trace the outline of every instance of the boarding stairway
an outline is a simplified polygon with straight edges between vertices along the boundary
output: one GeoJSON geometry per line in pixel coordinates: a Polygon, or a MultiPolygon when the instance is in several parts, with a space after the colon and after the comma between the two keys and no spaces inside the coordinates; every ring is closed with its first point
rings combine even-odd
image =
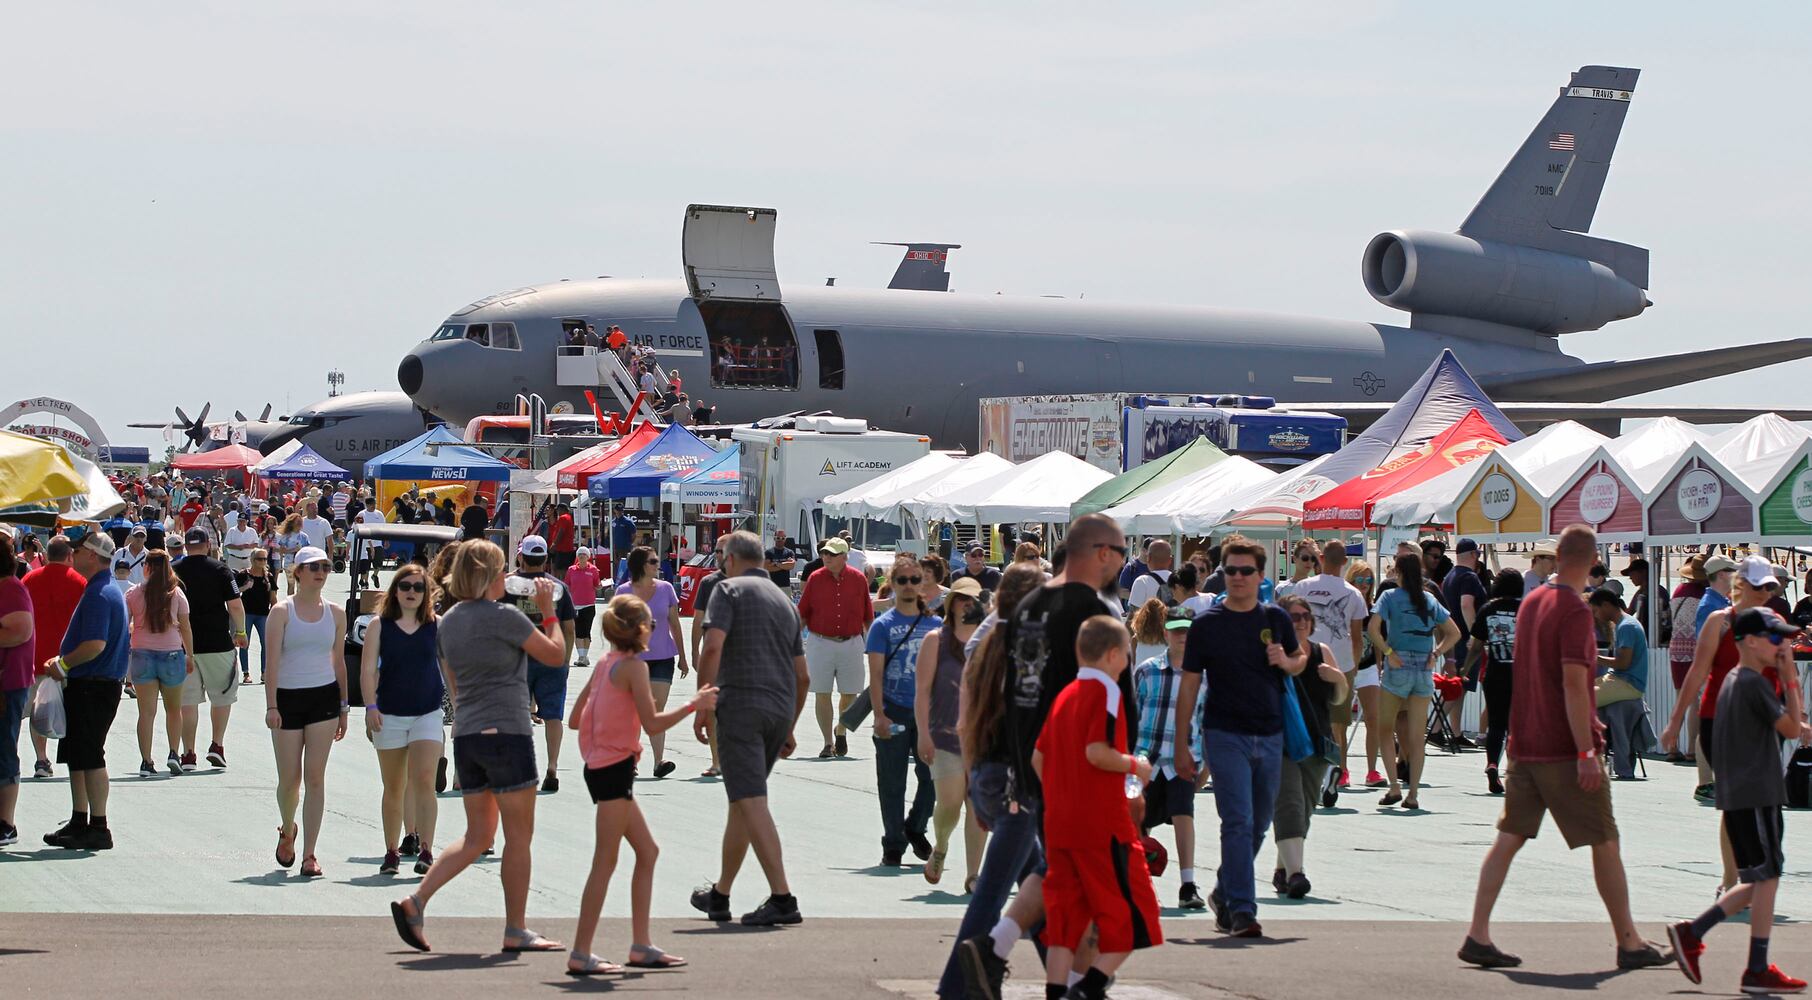
{"type": "MultiPolygon", "coordinates": [[[[563,387],[608,388],[625,414],[629,414],[632,420],[640,419],[661,423],[666,423],[665,413],[656,409],[656,401],[643,391],[616,351],[588,346],[560,346],[556,358],[558,384],[563,387]]],[[[664,396],[671,393],[673,383],[670,375],[657,361],[650,358],[656,390],[664,396]]]]}

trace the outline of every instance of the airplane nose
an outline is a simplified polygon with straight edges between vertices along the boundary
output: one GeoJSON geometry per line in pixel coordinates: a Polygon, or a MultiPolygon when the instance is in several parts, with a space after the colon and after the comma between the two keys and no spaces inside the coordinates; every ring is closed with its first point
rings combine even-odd
{"type": "Polygon", "coordinates": [[[413,397],[419,392],[423,384],[423,365],[421,360],[416,354],[412,353],[405,357],[399,365],[397,376],[399,385],[404,393],[413,397]]]}

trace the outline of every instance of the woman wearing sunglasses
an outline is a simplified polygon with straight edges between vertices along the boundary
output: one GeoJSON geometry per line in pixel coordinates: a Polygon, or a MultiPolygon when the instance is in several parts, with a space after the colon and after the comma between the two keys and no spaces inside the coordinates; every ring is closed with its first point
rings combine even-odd
{"type": "Polygon", "coordinates": [[[1310,640],[1315,623],[1312,606],[1303,598],[1288,594],[1277,601],[1289,615],[1299,645],[1309,652],[1304,671],[1284,683],[1295,683],[1298,701],[1315,751],[1302,761],[1292,761],[1286,754],[1281,757],[1281,779],[1273,813],[1277,858],[1273,879],[1274,889],[1294,900],[1307,896],[1311,887],[1303,869],[1307,833],[1330,764],[1329,751],[1336,747],[1330,721],[1330,707],[1350,697],[1346,677],[1328,645],[1310,640]]]}
{"type": "Polygon", "coordinates": [[[426,569],[411,562],[397,570],[384,597],[377,621],[365,634],[361,661],[362,691],[374,699],[365,706],[365,728],[378,756],[383,789],[381,811],[386,847],[380,873],[397,874],[403,853],[415,853],[415,872],[425,875],[433,861],[432,848],[437,816],[434,786],[443,744],[442,696],[445,690],[437,648],[437,626],[426,569]]]}
{"type": "Polygon", "coordinates": [[[307,878],[324,874],[314,854],[324,813],[325,770],[332,744],[344,737],[347,722],[346,681],[342,650],[347,629],[343,610],[324,601],[321,594],[332,567],[326,551],[308,545],[297,552],[292,571],[296,593],[272,609],[265,628],[271,651],[266,664],[266,725],[272,730],[278,773],[277,797],[281,820],[275,858],[284,869],[295,863],[296,815],[299,791],[303,798],[303,853],[300,873],[307,878]]]}

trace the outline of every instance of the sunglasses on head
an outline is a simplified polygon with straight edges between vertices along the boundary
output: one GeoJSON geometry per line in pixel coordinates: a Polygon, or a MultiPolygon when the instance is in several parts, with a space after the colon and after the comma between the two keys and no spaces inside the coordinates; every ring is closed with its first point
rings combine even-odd
{"type": "Polygon", "coordinates": [[[895,576],[892,581],[897,585],[918,585],[924,580],[922,576],[914,575],[916,576],[895,576]]]}
{"type": "Polygon", "coordinates": [[[397,584],[397,588],[399,592],[425,593],[427,589],[426,581],[418,580],[413,581],[403,582],[397,584]]]}
{"type": "Polygon", "coordinates": [[[1260,572],[1259,568],[1255,566],[1245,566],[1223,566],[1223,573],[1228,576],[1246,576],[1255,575],[1260,572]]]}

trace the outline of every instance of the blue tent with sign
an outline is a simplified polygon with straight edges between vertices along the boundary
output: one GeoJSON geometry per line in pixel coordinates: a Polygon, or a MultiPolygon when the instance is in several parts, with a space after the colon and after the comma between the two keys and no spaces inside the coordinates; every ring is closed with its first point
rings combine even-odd
{"type": "Polygon", "coordinates": [[[259,476],[267,479],[291,481],[334,481],[347,480],[352,478],[347,471],[326,459],[309,446],[303,445],[287,458],[273,466],[257,470],[259,476]]]}
{"type": "Polygon", "coordinates": [[[484,481],[507,482],[515,466],[469,446],[444,425],[437,425],[414,439],[367,461],[364,470],[366,478],[381,480],[484,481]]]}
{"type": "Polygon", "coordinates": [[[740,458],[739,449],[732,447],[719,452],[692,471],[669,480],[661,487],[662,501],[686,504],[720,504],[737,502],[739,486],[740,458]]]}
{"type": "Polygon", "coordinates": [[[674,424],[667,427],[641,450],[622,458],[608,471],[594,473],[588,485],[588,493],[592,499],[618,499],[632,497],[658,497],[663,482],[692,471],[719,455],[716,449],[683,426],[674,424]]]}

